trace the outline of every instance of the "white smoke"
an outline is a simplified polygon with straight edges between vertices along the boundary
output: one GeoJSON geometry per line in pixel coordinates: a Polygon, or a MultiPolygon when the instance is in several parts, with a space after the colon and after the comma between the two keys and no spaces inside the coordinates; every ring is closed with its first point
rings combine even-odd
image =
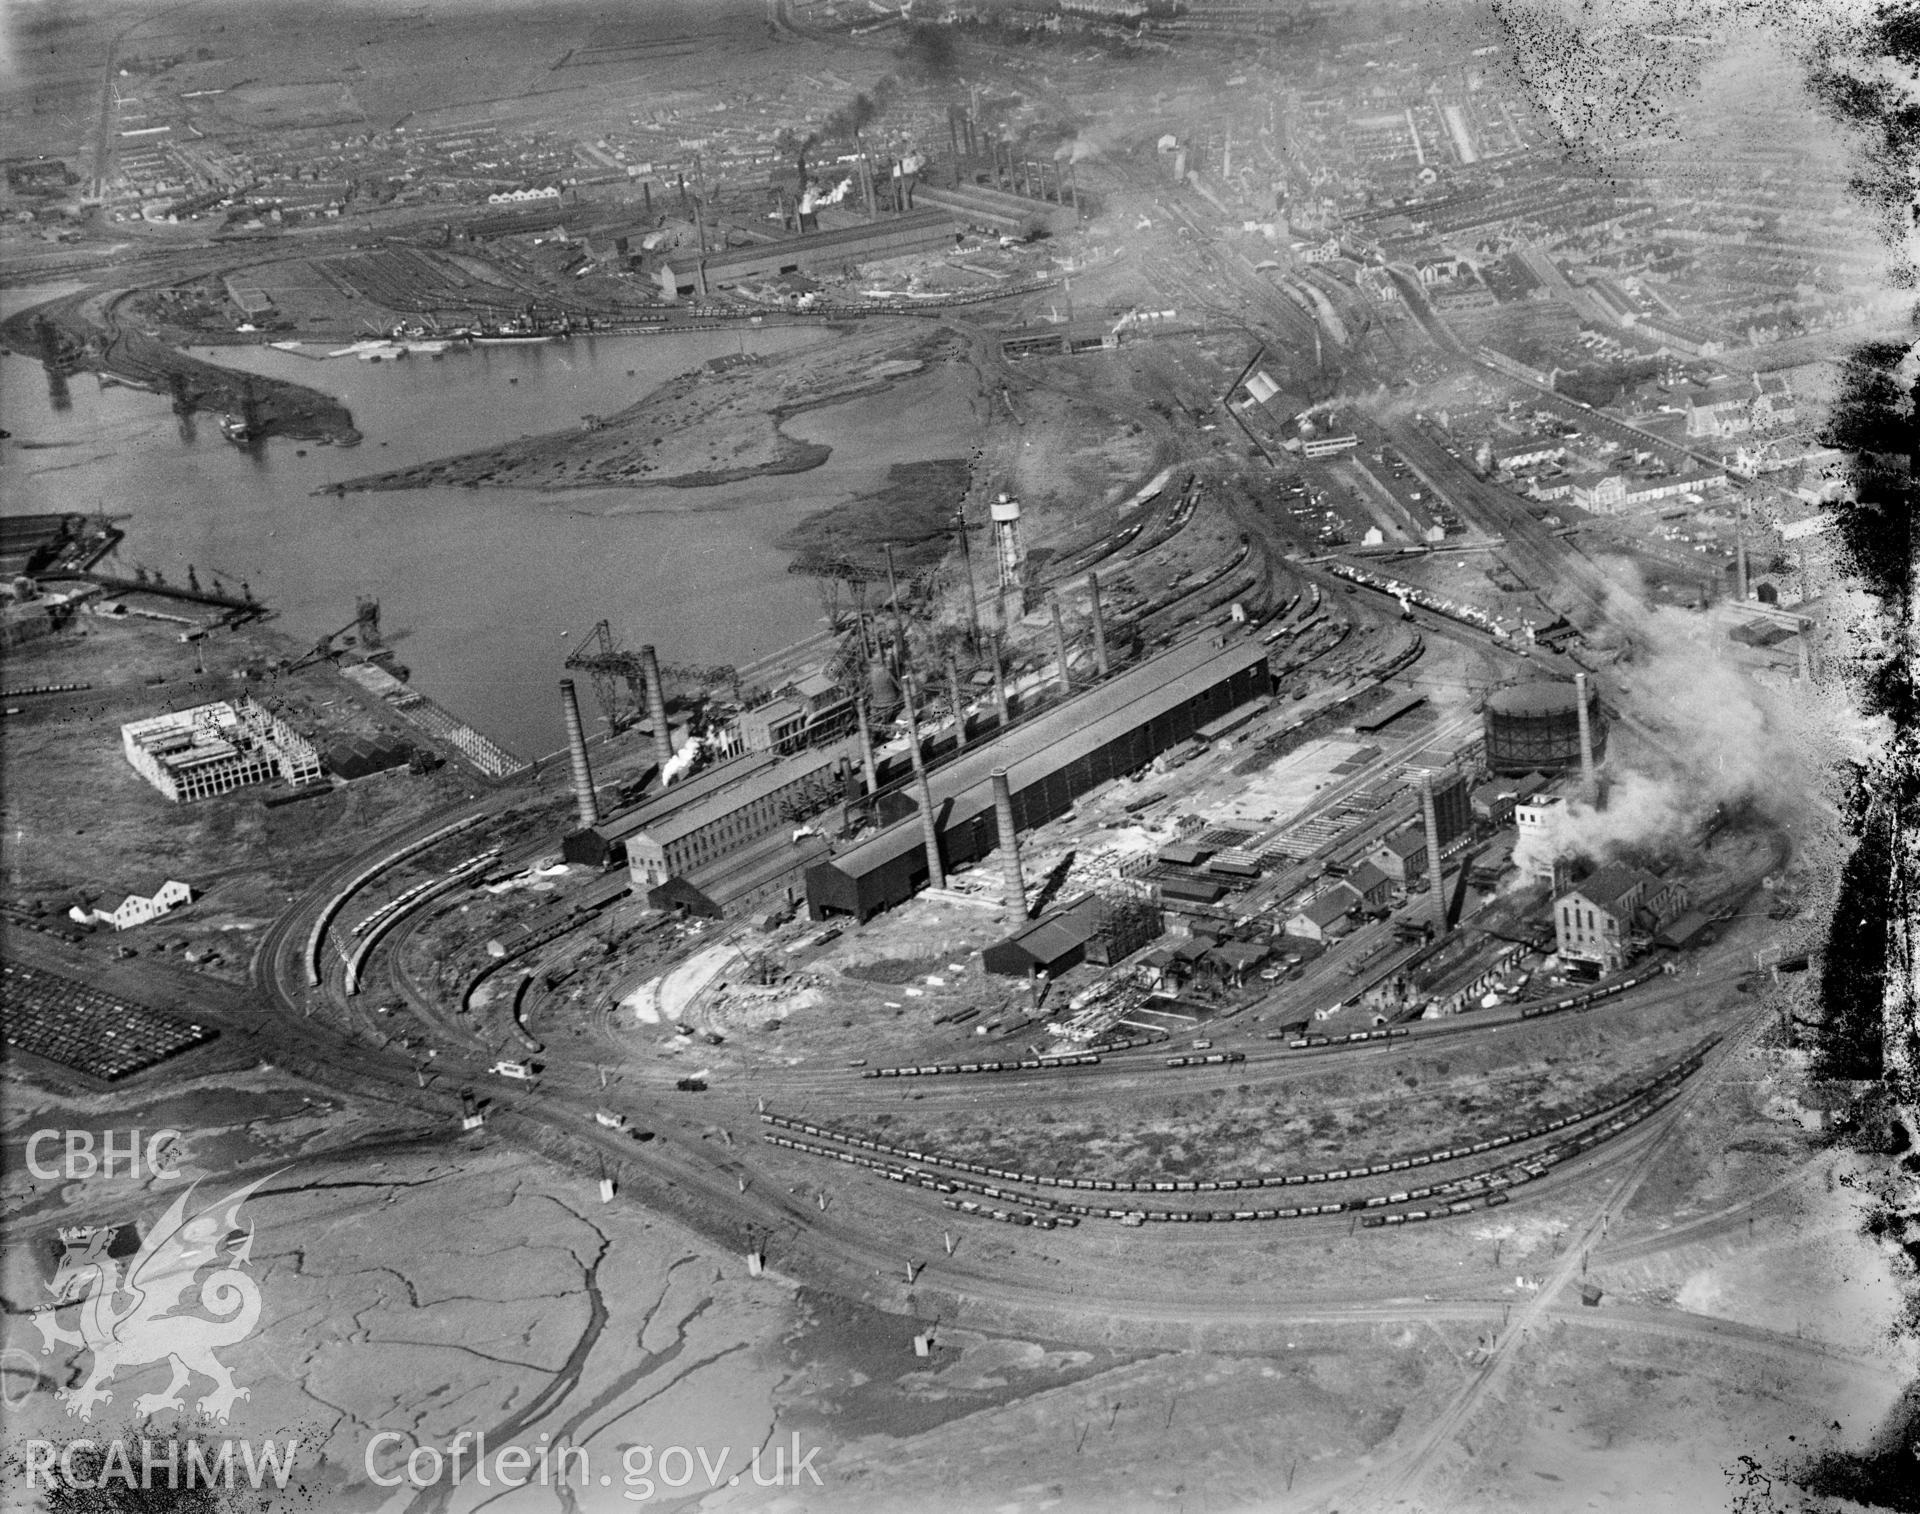
{"type": "Polygon", "coordinates": [[[661,783],[664,788],[688,773],[699,759],[704,749],[704,745],[700,737],[690,737],[670,758],[661,772],[661,783]]]}
{"type": "Polygon", "coordinates": [[[812,214],[819,206],[838,204],[851,190],[853,179],[849,177],[841,181],[830,190],[823,191],[810,188],[803,194],[799,204],[800,214],[812,214]]]}
{"type": "Polygon", "coordinates": [[[1627,853],[1652,853],[1689,846],[1718,807],[1749,805],[1778,820],[1804,811],[1821,786],[1817,767],[1838,753],[1815,754],[1822,743],[1810,739],[1808,710],[1795,697],[1763,688],[1734,662],[1724,642],[1725,622],[1666,607],[1650,608],[1633,594],[1620,592],[1610,607],[1612,622],[1626,628],[1630,646],[1602,683],[1603,699],[1622,713],[1610,732],[1603,807],[1577,799],[1557,807],[1537,833],[1522,836],[1514,857],[1521,870],[1544,872],[1551,861],[1583,859],[1599,865],[1627,853]]]}

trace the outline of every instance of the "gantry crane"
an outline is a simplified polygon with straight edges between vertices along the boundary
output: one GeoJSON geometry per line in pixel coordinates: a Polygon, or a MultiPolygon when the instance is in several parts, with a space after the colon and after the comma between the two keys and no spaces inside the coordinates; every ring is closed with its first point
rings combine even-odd
{"type": "MultiPolygon", "coordinates": [[[[585,672],[591,680],[597,700],[610,729],[616,730],[644,705],[646,672],[644,653],[619,648],[608,621],[602,620],[580,639],[564,662],[565,669],[585,672]],[[629,698],[623,707],[619,692],[620,679],[628,685],[629,698]]],[[[733,665],[691,666],[660,664],[661,678],[677,678],[704,688],[726,688],[734,699],[739,697],[740,673],[733,665]]]]}
{"type": "Polygon", "coordinates": [[[585,672],[592,683],[597,701],[610,730],[620,730],[624,713],[619,696],[618,680],[625,679],[631,694],[628,709],[637,710],[644,701],[645,668],[641,654],[618,648],[608,621],[602,618],[576,644],[564,662],[565,669],[585,672]]]}

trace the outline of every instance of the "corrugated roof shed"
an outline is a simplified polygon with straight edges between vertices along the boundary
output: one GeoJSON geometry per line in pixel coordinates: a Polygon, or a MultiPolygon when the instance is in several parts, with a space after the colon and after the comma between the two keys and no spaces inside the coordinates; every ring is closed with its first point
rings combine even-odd
{"type": "MultiPolygon", "coordinates": [[[[929,774],[929,783],[943,828],[956,826],[992,808],[990,772],[1006,766],[1015,795],[1085,754],[1191,699],[1238,670],[1266,662],[1266,650],[1253,640],[1217,647],[1209,637],[1182,644],[1014,728],[1003,737],[976,744],[929,774]]],[[[912,815],[834,859],[842,870],[855,874],[893,859],[921,844],[919,821],[912,815]]]]}
{"type": "Polygon", "coordinates": [[[604,819],[595,829],[608,841],[621,840],[670,814],[718,790],[743,781],[772,766],[779,760],[774,753],[764,752],[733,758],[649,797],[636,807],[618,815],[604,819]]]}
{"type": "Polygon", "coordinates": [[[827,748],[806,750],[776,762],[735,782],[706,794],[664,816],[659,822],[636,827],[662,847],[788,786],[831,771],[850,754],[844,743],[827,748]]]}

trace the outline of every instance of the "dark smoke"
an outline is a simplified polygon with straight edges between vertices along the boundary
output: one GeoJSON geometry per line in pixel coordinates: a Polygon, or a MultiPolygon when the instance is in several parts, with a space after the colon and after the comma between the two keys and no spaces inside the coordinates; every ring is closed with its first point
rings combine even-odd
{"type": "Polygon", "coordinates": [[[829,117],[820,134],[823,138],[831,140],[854,140],[890,103],[898,88],[897,81],[889,74],[875,84],[871,93],[863,92],[856,94],[853,100],[829,117]]]}
{"type": "Polygon", "coordinates": [[[935,85],[950,83],[957,75],[958,64],[957,51],[949,28],[914,21],[906,27],[904,44],[896,51],[905,74],[918,82],[935,85]]]}

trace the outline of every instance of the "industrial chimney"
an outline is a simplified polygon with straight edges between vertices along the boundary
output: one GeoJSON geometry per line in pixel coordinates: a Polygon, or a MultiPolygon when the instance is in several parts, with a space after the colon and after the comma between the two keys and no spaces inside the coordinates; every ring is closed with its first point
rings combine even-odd
{"type": "Polygon", "coordinates": [[[1009,775],[1007,769],[999,768],[990,773],[994,804],[998,844],[1006,859],[1006,880],[1009,907],[1025,918],[1027,913],[1024,882],[1017,835],[1015,828],[1009,775]]]}
{"type": "Polygon", "coordinates": [[[1576,710],[1583,796],[1590,804],[1597,798],[1597,783],[1594,758],[1587,673],[1575,673],[1576,710]]]}
{"type": "Polygon", "coordinates": [[[1742,605],[1746,604],[1749,598],[1749,569],[1746,540],[1744,503],[1736,511],[1736,601],[1742,605]]]}
{"type": "Polygon", "coordinates": [[[1432,774],[1422,772],[1419,783],[1427,853],[1427,870],[1434,911],[1434,922],[1437,936],[1446,936],[1449,931],[1449,910],[1443,886],[1444,869],[1441,864],[1441,847],[1432,774]]]}
{"type": "Polygon", "coordinates": [[[1072,685],[1069,667],[1068,648],[1060,601],[1057,595],[1052,599],[1052,620],[1060,686],[1063,695],[1072,694],[1072,685]]]}
{"type": "Polygon", "coordinates": [[[1106,678],[1111,670],[1105,632],[1100,583],[1097,573],[1088,574],[1091,606],[1091,623],[1097,676],[1102,679],[1106,678]]]}
{"type": "Polygon", "coordinates": [[[563,678],[560,682],[562,710],[571,761],[572,781],[577,807],[580,830],[588,830],[599,824],[600,816],[594,790],[586,744],[573,680],[563,678]]]}
{"type": "Polygon", "coordinates": [[[938,832],[929,780],[927,776],[919,736],[917,707],[911,690],[911,671],[903,667],[900,684],[907,726],[908,746],[915,783],[931,888],[945,888],[945,874],[940,854],[938,832]]]}
{"type": "Polygon", "coordinates": [[[873,750],[873,742],[867,696],[865,689],[856,688],[856,709],[866,794],[870,796],[877,792],[879,785],[873,750]]]}
{"type": "Polygon", "coordinates": [[[673,756],[673,749],[664,693],[664,685],[656,650],[651,644],[641,648],[656,758],[664,782],[668,766],[673,756]]]}
{"type": "Polygon", "coordinates": [[[950,646],[946,659],[953,717],[956,734],[956,750],[965,750],[968,738],[964,690],[959,671],[957,653],[950,646]]]}

